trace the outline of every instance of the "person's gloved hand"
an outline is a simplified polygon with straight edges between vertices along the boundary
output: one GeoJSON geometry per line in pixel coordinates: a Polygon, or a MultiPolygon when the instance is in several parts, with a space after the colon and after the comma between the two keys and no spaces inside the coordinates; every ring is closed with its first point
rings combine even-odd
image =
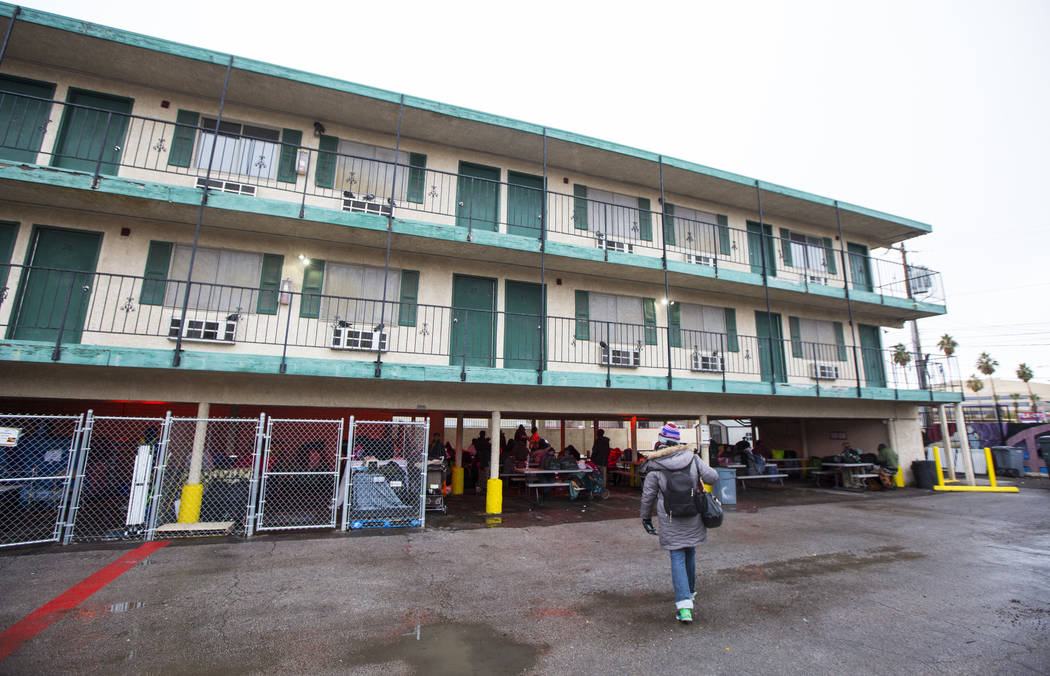
{"type": "Polygon", "coordinates": [[[647,518],[648,519],[642,519],[642,523],[644,528],[648,534],[652,535],[656,535],[657,533],[653,525],[652,520],[647,518]]]}

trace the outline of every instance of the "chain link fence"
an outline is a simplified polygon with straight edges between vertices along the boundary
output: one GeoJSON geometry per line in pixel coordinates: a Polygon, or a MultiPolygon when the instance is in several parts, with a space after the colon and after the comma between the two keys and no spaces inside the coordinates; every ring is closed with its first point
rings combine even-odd
{"type": "Polygon", "coordinates": [[[426,447],[429,428],[429,422],[402,422],[356,421],[351,420],[352,430],[350,438],[348,458],[343,474],[343,528],[423,527],[425,520],[425,499],[426,447]]]}
{"type": "Polygon", "coordinates": [[[255,481],[254,470],[257,466],[263,439],[263,420],[261,416],[254,419],[223,419],[171,418],[166,445],[166,458],[158,469],[155,487],[157,503],[153,513],[152,537],[169,537],[235,534],[250,535],[254,520],[255,481]],[[193,488],[184,492],[186,485],[200,486],[199,509],[190,504],[182,505],[183,501],[196,502],[193,488]]]}
{"type": "Polygon", "coordinates": [[[343,451],[344,420],[295,420],[270,418],[268,422],[259,485],[259,502],[256,530],[323,528],[335,528],[337,521],[339,475],[343,451]]]}
{"type": "Polygon", "coordinates": [[[152,418],[95,416],[89,410],[73,487],[70,514],[64,542],[79,541],[143,540],[147,537],[156,468],[163,460],[163,442],[167,419],[152,418]]]}
{"type": "Polygon", "coordinates": [[[85,416],[4,415],[0,416],[0,547],[33,543],[54,542],[60,540],[69,498],[73,469],[85,416]]]}

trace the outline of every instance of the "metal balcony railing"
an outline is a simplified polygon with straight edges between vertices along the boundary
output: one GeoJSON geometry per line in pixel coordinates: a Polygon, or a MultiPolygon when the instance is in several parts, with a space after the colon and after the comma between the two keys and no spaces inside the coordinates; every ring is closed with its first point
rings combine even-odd
{"type": "Polygon", "coordinates": [[[283,369],[288,357],[340,360],[389,361],[458,367],[464,380],[470,367],[605,372],[607,384],[613,373],[710,379],[717,381],[774,381],[781,385],[809,385],[821,391],[862,387],[898,390],[944,390],[961,381],[953,360],[908,354],[908,363],[888,350],[687,329],[657,325],[508,312],[207,283],[190,283],[186,315],[180,314],[188,283],[184,280],[148,278],[128,275],[9,265],[7,279],[10,286],[0,290],[0,322],[9,340],[45,341],[53,346],[52,359],[61,361],[63,348],[72,344],[173,349],[181,333],[183,349],[280,356],[283,369]]]}
{"type": "Polygon", "coordinates": [[[171,175],[184,177],[175,182],[220,192],[298,201],[302,218],[308,206],[409,218],[416,212],[428,214],[440,222],[464,228],[470,237],[479,230],[583,244],[609,252],[659,256],[667,247],[668,259],[711,270],[717,276],[724,269],[754,273],[801,285],[806,292],[820,287],[849,288],[865,301],[868,294],[944,304],[941,274],[924,267],[836,249],[828,239],[783,235],[780,230],[730,228],[721,216],[668,207],[667,212],[542,189],[542,177],[525,177],[505,182],[429,169],[407,152],[397,161],[283,143],[279,131],[245,125],[210,126],[184,124],[0,91],[0,159],[49,165],[92,174],[94,187],[107,176],[171,182],[171,175]],[[55,119],[63,120],[57,132],[52,125],[55,119]]]}

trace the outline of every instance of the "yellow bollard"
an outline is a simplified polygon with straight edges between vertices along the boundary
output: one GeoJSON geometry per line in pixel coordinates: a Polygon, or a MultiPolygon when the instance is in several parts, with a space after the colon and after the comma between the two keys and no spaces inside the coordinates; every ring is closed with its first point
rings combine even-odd
{"type": "Polygon", "coordinates": [[[197,523],[199,520],[202,502],[203,488],[203,484],[187,484],[182,488],[181,498],[177,520],[178,523],[197,523]]]}
{"type": "Polygon", "coordinates": [[[934,445],[933,452],[934,460],[936,464],[937,485],[942,487],[945,485],[944,482],[942,468],[939,457],[939,448],[934,445]]]}
{"type": "Polygon", "coordinates": [[[997,487],[997,483],[993,464],[992,455],[989,447],[985,447],[985,452],[987,471],[991,487],[997,487]]]}
{"type": "Polygon", "coordinates": [[[899,466],[894,478],[895,478],[895,483],[898,488],[904,488],[904,481],[903,468],[899,466]]]}
{"type": "Polygon", "coordinates": [[[452,467],[452,495],[462,495],[464,491],[464,467],[452,467]]]}
{"type": "Polygon", "coordinates": [[[502,511],[502,480],[493,478],[487,480],[486,491],[486,514],[500,514],[502,511]]]}
{"type": "Polygon", "coordinates": [[[943,484],[934,487],[936,490],[958,492],[988,492],[1011,493],[1019,493],[1019,488],[1010,486],[1004,487],[998,487],[997,485],[990,448],[986,447],[985,450],[987,469],[990,486],[944,486],[943,484]]]}

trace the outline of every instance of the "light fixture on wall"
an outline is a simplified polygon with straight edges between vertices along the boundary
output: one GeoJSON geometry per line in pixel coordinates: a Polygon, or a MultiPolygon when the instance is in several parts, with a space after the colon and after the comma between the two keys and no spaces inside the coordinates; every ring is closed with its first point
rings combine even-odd
{"type": "Polygon", "coordinates": [[[325,134],[326,130],[323,124],[318,121],[313,122],[314,131],[314,135],[319,137],[325,134]]]}
{"type": "Polygon", "coordinates": [[[303,254],[299,254],[298,257],[304,266],[308,266],[310,263],[310,259],[303,254]]]}

